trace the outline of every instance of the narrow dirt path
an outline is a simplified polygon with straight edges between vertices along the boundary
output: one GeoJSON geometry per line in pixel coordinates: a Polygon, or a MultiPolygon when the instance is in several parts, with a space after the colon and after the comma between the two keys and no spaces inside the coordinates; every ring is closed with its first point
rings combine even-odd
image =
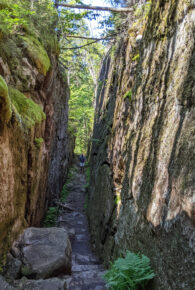
{"type": "Polygon", "coordinates": [[[74,209],[73,211],[66,211],[59,217],[58,222],[58,226],[66,229],[72,237],[72,275],[68,282],[68,290],[101,290],[106,289],[105,284],[102,278],[104,271],[103,267],[97,258],[92,252],[90,245],[90,240],[88,228],[88,223],[84,208],[85,200],[85,183],[86,183],[84,174],[79,174],[79,169],[77,166],[77,173],[75,173],[72,179],[70,184],[67,186],[69,193],[66,203],[74,209]]]}

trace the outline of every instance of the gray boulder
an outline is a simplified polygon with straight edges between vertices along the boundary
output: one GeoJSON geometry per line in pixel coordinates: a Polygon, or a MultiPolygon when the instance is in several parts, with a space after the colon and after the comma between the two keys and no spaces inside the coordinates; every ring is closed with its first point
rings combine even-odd
{"type": "Polygon", "coordinates": [[[3,276],[0,275],[0,289],[3,290],[15,290],[17,289],[11,286],[11,285],[7,283],[3,276]]]}
{"type": "Polygon", "coordinates": [[[21,272],[23,276],[29,277],[35,279],[43,279],[56,276],[59,274],[71,274],[71,257],[72,253],[71,246],[68,236],[67,232],[63,229],[59,228],[31,228],[27,228],[24,232],[20,237],[18,243],[18,247],[20,250],[20,259],[22,260],[23,264],[21,272]]]}
{"type": "Polygon", "coordinates": [[[20,270],[21,270],[22,263],[19,259],[15,258],[9,253],[7,256],[7,260],[6,263],[4,276],[8,279],[11,280],[19,278],[20,274],[20,270]]]}
{"type": "Polygon", "coordinates": [[[67,289],[66,286],[66,280],[61,279],[57,278],[52,278],[44,280],[43,279],[37,280],[29,280],[25,278],[21,278],[23,279],[17,281],[15,286],[16,286],[18,290],[56,290],[62,290],[67,289]]]}

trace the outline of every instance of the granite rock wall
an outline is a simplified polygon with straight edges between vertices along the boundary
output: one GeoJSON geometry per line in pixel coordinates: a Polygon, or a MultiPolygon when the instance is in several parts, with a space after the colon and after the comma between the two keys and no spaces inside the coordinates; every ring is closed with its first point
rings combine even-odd
{"type": "Polygon", "coordinates": [[[0,35],[0,151],[0,194],[1,198],[0,207],[0,254],[2,254],[8,249],[12,242],[25,227],[30,226],[39,226],[48,205],[53,197],[58,197],[62,188],[73,153],[74,147],[74,140],[67,130],[69,88],[65,77],[58,64],[58,56],[59,50],[46,51],[43,43],[34,36],[26,32],[21,35],[14,36],[3,34],[0,35]]]}
{"type": "Polygon", "coordinates": [[[130,22],[128,32],[109,51],[103,63],[97,92],[95,121],[92,146],[90,158],[91,170],[91,180],[88,213],[93,247],[104,261],[106,265],[127,250],[143,253],[149,257],[156,276],[154,280],[153,289],[192,289],[195,282],[194,263],[194,243],[195,239],[194,224],[195,217],[194,204],[195,181],[194,177],[195,167],[194,151],[195,131],[195,77],[194,72],[195,50],[194,46],[195,36],[195,10],[194,1],[173,0],[165,1],[152,1],[150,13],[142,19],[136,18],[130,22]]]}

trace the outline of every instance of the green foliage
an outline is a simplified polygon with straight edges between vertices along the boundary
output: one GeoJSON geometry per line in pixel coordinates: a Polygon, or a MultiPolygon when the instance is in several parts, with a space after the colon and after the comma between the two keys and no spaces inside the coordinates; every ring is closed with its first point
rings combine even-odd
{"type": "Polygon", "coordinates": [[[23,265],[21,268],[22,277],[23,276],[27,277],[30,276],[32,273],[32,271],[28,265],[23,265]]]}
{"type": "Polygon", "coordinates": [[[5,122],[8,123],[11,117],[12,113],[10,100],[8,92],[8,88],[6,83],[2,76],[0,76],[0,107],[1,111],[0,118],[1,122],[5,122]]]}
{"type": "Polygon", "coordinates": [[[5,33],[11,33],[13,34],[18,32],[22,26],[24,26],[28,24],[28,18],[34,14],[34,12],[27,9],[20,3],[22,1],[0,0],[0,30],[5,33]]]}
{"type": "Polygon", "coordinates": [[[41,73],[45,76],[50,67],[50,60],[47,53],[44,48],[41,44],[36,38],[31,35],[26,35],[28,36],[21,36],[30,58],[33,60],[40,73],[41,73]]]}
{"type": "Polygon", "coordinates": [[[36,148],[37,146],[37,149],[40,149],[41,145],[44,141],[43,138],[35,138],[35,142],[34,140],[35,144],[36,148]]]}
{"type": "Polygon", "coordinates": [[[95,138],[91,138],[91,141],[98,144],[99,142],[100,144],[100,139],[95,138]]]}
{"type": "Polygon", "coordinates": [[[57,28],[57,21],[58,17],[56,9],[54,8],[54,4],[52,0],[39,0],[33,1],[33,6],[31,1],[27,0],[0,0],[0,40],[3,36],[14,35],[30,35],[40,40],[45,48],[53,52],[59,53],[59,48],[55,28],[57,28]]]}
{"type": "Polygon", "coordinates": [[[124,99],[128,98],[131,102],[132,95],[132,91],[131,90],[127,92],[126,92],[123,97],[124,99]]]}
{"type": "Polygon", "coordinates": [[[65,202],[67,198],[69,193],[67,188],[67,184],[64,184],[63,188],[60,195],[60,200],[63,202],[65,202]]]}
{"type": "Polygon", "coordinates": [[[6,245],[6,250],[5,251],[0,257],[0,274],[4,272],[4,267],[6,263],[7,257],[7,253],[9,250],[6,245]]]}
{"type": "Polygon", "coordinates": [[[154,278],[154,274],[150,266],[150,262],[149,258],[143,255],[140,255],[127,251],[125,258],[118,258],[111,266],[108,272],[104,276],[110,289],[123,290],[130,289],[135,290],[139,288],[137,287],[141,287],[144,288],[144,287],[150,279],[154,278]]]}
{"type": "Polygon", "coordinates": [[[151,10],[151,5],[152,1],[148,1],[144,3],[140,5],[141,4],[136,4],[134,7],[134,23],[132,24],[132,28],[133,30],[138,32],[142,34],[148,18],[150,10],[151,10]]]}
{"type": "Polygon", "coordinates": [[[120,195],[116,195],[115,202],[116,205],[119,205],[121,202],[121,196],[120,195]]]}
{"type": "Polygon", "coordinates": [[[68,183],[69,185],[72,180],[77,171],[78,170],[74,167],[72,167],[69,171],[66,182],[64,185],[62,190],[60,194],[60,200],[63,202],[65,202],[67,198],[69,193],[68,188],[68,183]]]}
{"type": "Polygon", "coordinates": [[[56,223],[58,215],[58,208],[56,207],[49,207],[47,213],[43,222],[43,226],[46,227],[51,227],[56,225],[56,223]]]}
{"type": "Polygon", "coordinates": [[[9,94],[12,104],[13,108],[15,112],[19,117],[23,124],[24,124],[29,128],[40,122],[45,119],[45,113],[43,112],[41,107],[32,100],[28,98],[23,94],[15,88],[9,87],[9,94]]]}
{"type": "MultiPolygon", "coordinates": [[[[113,44],[110,50],[110,55],[113,60],[116,54],[116,45],[113,44]]],[[[101,84],[100,83],[100,85],[101,85],[101,84]]]]}
{"type": "MultiPolygon", "coordinates": [[[[90,31],[84,19],[85,17],[92,18],[96,17],[94,13],[61,8],[57,11],[54,6],[54,1],[50,0],[38,0],[34,1],[24,0],[0,0],[0,48],[3,58],[8,62],[11,72],[15,72],[16,75],[21,81],[24,92],[28,87],[28,78],[20,69],[22,58],[25,52],[36,66],[41,74],[46,75],[51,65],[47,52],[53,52],[57,54],[60,52],[57,37],[58,35],[61,48],[62,48],[60,57],[62,65],[66,67],[71,91],[70,103],[69,104],[70,109],[69,120],[69,131],[75,135],[76,139],[76,153],[86,153],[87,147],[90,137],[93,125],[94,111],[94,94],[99,68],[104,52],[104,46],[99,43],[87,47],[83,50],[64,50],[64,47],[75,47],[84,45],[90,43],[90,40],[65,38],[65,35],[77,35],[90,36],[90,31]]],[[[32,122],[28,120],[27,113],[23,121],[27,121],[29,128],[32,122]]],[[[15,109],[19,114],[19,106],[15,105],[15,109]]],[[[79,0],[75,0],[74,3],[79,3],[79,0]]]]}
{"type": "Polygon", "coordinates": [[[131,59],[134,61],[135,61],[139,60],[140,56],[139,52],[138,54],[137,54],[131,59]]]}
{"type": "MultiPolygon", "coordinates": [[[[62,8],[60,10],[60,20],[58,26],[59,31],[60,35],[71,34],[78,33],[83,27],[83,21],[82,23],[83,18],[88,17],[91,13],[92,12],[80,11],[79,12],[71,9],[69,10],[62,8]]],[[[72,1],[68,3],[72,4],[75,3],[75,4],[79,2],[80,1],[72,1]]],[[[64,44],[64,40],[62,36],[61,40],[61,44],[64,44]]]]}
{"type": "MultiPolygon", "coordinates": [[[[103,53],[104,53],[104,47],[100,44],[95,44],[86,47],[85,49],[73,50],[66,50],[61,53],[61,61],[68,69],[68,77],[70,85],[70,89],[69,112],[69,131],[74,133],[76,139],[76,143],[75,154],[86,154],[88,144],[92,130],[93,126],[94,112],[94,93],[98,76],[99,68],[103,53]]],[[[73,47],[81,46],[90,42],[89,40],[70,39],[68,46],[73,47]]],[[[84,35],[88,36],[89,33],[88,28],[83,21],[83,28],[78,31],[77,34],[84,35]]]]}
{"type": "Polygon", "coordinates": [[[73,84],[71,86],[71,95],[69,103],[70,112],[69,113],[69,127],[72,128],[70,127],[76,128],[75,132],[76,140],[76,144],[75,153],[77,154],[86,153],[88,142],[90,138],[91,131],[92,131],[94,111],[93,104],[94,89],[93,85],[90,81],[90,79],[88,79],[85,83],[84,79],[81,85],[81,86],[73,84]]]}
{"type": "Polygon", "coordinates": [[[152,1],[150,0],[151,1],[146,1],[148,2],[141,4],[143,5],[135,5],[135,10],[134,14],[136,17],[140,17],[147,18],[149,14],[151,7],[152,1]]]}

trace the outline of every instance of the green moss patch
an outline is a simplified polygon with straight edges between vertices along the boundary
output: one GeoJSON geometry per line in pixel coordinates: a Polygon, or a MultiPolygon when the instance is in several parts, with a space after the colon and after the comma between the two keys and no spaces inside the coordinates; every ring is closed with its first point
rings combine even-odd
{"type": "Polygon", "coordinates": [[[128,98],[131,102],[132,96],[132,91],[131,90],[127,92],[126,92],[123,97],[124,99],[128,98]]]}
{"type": "Polygon", "coordinates": [[[41,146],[41,145],[44,141],[43,138],[35,138],[35,142],[34,140],[35,145],[39,150],[41,146]]]}
{"type": "Polygon", "coordinates": [[[9,87],[9,92],[10,98],[16,112],[21,118],[22,122],[28,127],[31,127],[45,119],[45,114],[40,106],[30,99],[26,97],[26,96],[16,89],[9,87]]]}
{"type": "Polygon", "coordinates": [[[133,57],[132,58],[133,61],[138,61],[140,57],[140,54],[138,54],[133,57]]]}
{"type": "Polygon", "coordinates": [[[11,107],[10,99],[9,97],[7,84],[6,83],[2,76],[0,76],[0,118],[1,122],[5,122],[8,123],[10,119],[12,114],[11,107]]]}
{"type": "Polygon", "coordinates": [[[44,48],[38,40],[31,35],[28,35],[20,37],[23,39],[23,40],[30,58],[33,60],[40,73],[41,73],[45,76],[49,69],[51,65],[50,60],[47,53],[44,48]]]}

